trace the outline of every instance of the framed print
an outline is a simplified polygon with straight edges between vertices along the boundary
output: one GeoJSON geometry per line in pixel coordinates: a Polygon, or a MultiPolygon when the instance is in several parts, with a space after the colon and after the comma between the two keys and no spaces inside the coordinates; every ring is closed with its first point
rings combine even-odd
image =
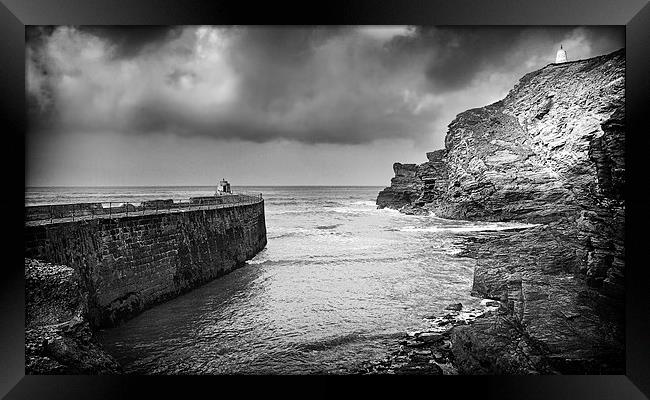
{"type": "Polygon", "coordinates": [[[265,378],[253,390],[283,389],[281,379],[343,380],[354,389],[382,393],[385,387],[431,388],[499,398],[646,398],[650,392],[645,246],[645,157],[650,7],[644,1],[543,3],[537,2],[339,2],[306,5],[171,1],[4,1],[2,8],[2,103],[8,149],[23,159],[24,175],[12,173],[21,162],[5,156],[8,261],[2,290],[1,393],[9,398],[140,397],[155,391],[165,395],[197,395],[202,390],[265,378]]]}

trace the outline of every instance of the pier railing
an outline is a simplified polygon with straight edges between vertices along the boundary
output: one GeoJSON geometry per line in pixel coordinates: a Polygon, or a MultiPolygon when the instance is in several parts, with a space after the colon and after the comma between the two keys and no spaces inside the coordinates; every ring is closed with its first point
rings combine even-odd
{"type": "Polygon", "coordinates": [[[200,210],[205,210],[255,204],[263,201],[262,193],[238,193],[216,196],[193,197],[187,200],[160,199],[148,200],[135,200],[121,199],[113,201],[105,201],[93,203],[79,203],[25,206],[25,224],[42,224],[104,218],[115,218],[119,217],[200,210]]]}

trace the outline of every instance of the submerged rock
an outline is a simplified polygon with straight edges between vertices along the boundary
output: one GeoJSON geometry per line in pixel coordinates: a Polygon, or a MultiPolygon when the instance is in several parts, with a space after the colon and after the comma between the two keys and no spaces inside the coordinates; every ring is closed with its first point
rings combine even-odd
{"type": "Polygon", "coordinates": [[[446,307],[445,306],[445,310],[458,311],[460,311],[463,307],[461,303],[453,303],[455,304],[451,304],[446,307]]]}

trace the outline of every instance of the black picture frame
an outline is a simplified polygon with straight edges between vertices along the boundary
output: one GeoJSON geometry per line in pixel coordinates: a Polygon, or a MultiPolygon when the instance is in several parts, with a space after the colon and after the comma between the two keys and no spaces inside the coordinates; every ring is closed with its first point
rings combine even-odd
{"type": "Polygon", "coordinates": [[[650,72],[650,7],[647,0],[617,0],[532,1],[494,0],[367,1],[285,2],[147,0],[114,1],[106,0],[0,0],[0,106],[2,110],[5,154],[1,159],[5,191],[2,197],[4,214],[3,267],[0,279],[0,395],[12,399],[35,398],[116,398],[161,395],[195,397],[202,391],[213,397],[232,389],[236,395],[278,392],[287,394],[293,391],[304,396],[342,392],[342,385],[349,385],[368,395],[393,388],[403,395],[412,390],[424,390],[426,396],[475,396],[505,399],[642,399],[650,396],[650,297],[646,285],[650,285],[645,260],[646,234],[649,219],[644,192],[647,187],[646,162],[649,137],[644,130],[649,113],[650,72]],[[403,377],[318,377],[318,383],[311,377],[273,377],[257,383],[250,377],[29,376],[24,374],[24,270],[20,252],[24,220],[20,211],[24,206],[24,175],[19,174],[21,159],[24,167],[26,121],[25,112],[25,25],[110,25],[261,24],[317,25],[334,24],[490,25],[626,25],[626,162],[627,166],[626,265],[626,374],[609,376],[455,376],[403,377]],[[305,389],[298,388],[296,380],[307,384],[305,389]]]}

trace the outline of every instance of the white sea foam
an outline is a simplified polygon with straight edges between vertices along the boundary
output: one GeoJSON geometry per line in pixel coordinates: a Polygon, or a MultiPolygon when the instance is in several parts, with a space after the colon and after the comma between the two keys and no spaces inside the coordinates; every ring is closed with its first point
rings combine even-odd
{"type": "Polygon", "coordinates": [[[453,226],[433,226],[423,227],[407,226],[399,229],[399,231],[406,232],[472,232],[495,231],[502,231],[506,230],[530,228],[541,225],[539,224],[509,224],[505,225],[501,224],[490,224],[486,225],[453,226]]]}
{"type": "Polygon", "coordinates": [[[394,214],[405,215],[405,214],[400,213],[400,211],[393,209],[389,208],[385,208],[379,209],[378,208],[374,210],[376,211],[386,213],[390,213],[394,214]]]}
{"type": "Polygon", "coordinates": [[[362,205],[370,207],[376,207],[376,203],[373,201],[355,201],[350,204],[355,205],[362,205]]]}
{"type": "Polygon", "coordinates": [[[482,299],[480,303],[482,306],[492,308],[498,308],[499,306],[497,301],[495,306],[494,304],[495,302],[495,301],[491,299],[482,299]],[[489,302],[493,304],[493,305],[488,306],[487,303],[489,302]]]}
{"type": "Polygon", "coordinates": [[[375,209],[362,208],[344,207],[334,207],[330,209],[331,212],[345,214],[364,214],[371,213],[375,211],[375,209]]]}
{"type": "Polygon", "coordinates": [[[256,256],[255,258],[246,261],[246,264],[251,265],[257,265],[265,263],[269,261],[268,259],[260,258],[258,260],[256,256]]]}

